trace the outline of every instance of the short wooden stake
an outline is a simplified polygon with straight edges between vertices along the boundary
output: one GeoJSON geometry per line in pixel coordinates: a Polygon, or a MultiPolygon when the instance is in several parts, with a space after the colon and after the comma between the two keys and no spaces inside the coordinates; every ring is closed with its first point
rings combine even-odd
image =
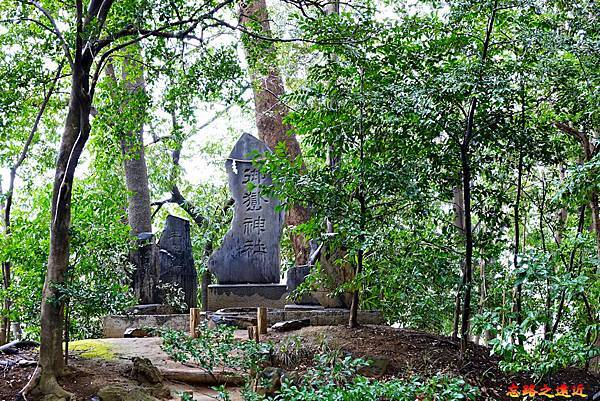
{"type": "Polygon", "coordinates": [[[249,326],[248,329],[248,337],[250,340],[254,340],[258,342],[260,338],[259,335],[259,331],[257,326],[249,326]]]}
{"type": "Polygon", "coordinates": [[[198,334],[197,329],[200,323],[202,317],[201,312],[202,314],[202,309],[200,308],[190,308],[190,336],[193,338],[197,338],[198,334]]]}
{"type": "Polygon", "coordinates": [[[257,323],[259,334],[266,334],[267,332],[267,308],[265,307],[258,307],[257,310],[257,323]]]}

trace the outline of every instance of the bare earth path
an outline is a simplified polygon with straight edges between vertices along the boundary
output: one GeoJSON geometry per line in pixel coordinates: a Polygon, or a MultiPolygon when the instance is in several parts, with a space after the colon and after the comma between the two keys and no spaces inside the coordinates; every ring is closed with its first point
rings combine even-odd
{"type": "MultiPolygon", "coordinates": [[[[131,359],[135,357],[143,357],[149,359],[160,371],[176,369],[202,375],[207,374],[204,370],[190,366],[184,365],[171,359],[161,348],[162,339],[158,337],[150,337],[148,338],[115,338],[86,340],[72,343],[71,348],[73,354],[78,356],[76,364],[83,368],[88,364],[102,363],[103,359],[95,357],[89,358],[100,350],[100,354],[104,350],[110,354],[110,358],[106,362],[114,367],[110,368],[113,372],[108,375],[114,378],[114,370],[121,364],[122,376],[126,376],[131,364],[131,359]]],[[[196,386],[179,382],[165,381],[165,386],[171,390],[172,400],[180,400],[182,392],[192,392],[195,400],[200,401],[214,401],[218,393],[208,386],[200,385],[196,386]]],[[[235,389],[231,389],[233,401],[241,400],[235,389]]],[[[243,338],[245,332],[241,331],[236,333],[236,337],[243,338]]]]}
{"type": "MultiPolygon", "coordinates": [[[[74,392],[79,400],[88,400],[97,393],[100,388],[110,385],[116,385],[128,387],[134,387],[139,384],[129,377],[133,357],[143,357],[148,359],[161,371],[174,369],[204,374],[203,370],[173,361],[161,348],[161,340],[158,336],[149,338],[127,338],[95,339],[71,342],[70,347],[70,359],[69,363],[72,373],[62,379],[62,385],[69,391],[74,392]]],[[[12,401],[17,393],[26,383],[34,370],[34,366],[21,366],[15,365],[10,368],[0,367],[0,401],[12,401]]],[[[171,392],[171,397],[164,399],[171,400],[180,400],[182,392],[191,392],[195,401],[215,401],[218,394],[207,385],[192,385],[180,382],[165,380],[163,385],[171,392]]],[[[37,349],[28,349],[16,355],[0,355],[0,360],[17,362],[24,359],[29,360],[37,360],[37,349]]],[[[242,401],[238,391],[234,388],[229,388],[233,401],[242,401]]],[[[236,336],[242,336],[243,332],[238,332],[236,336]]]]}

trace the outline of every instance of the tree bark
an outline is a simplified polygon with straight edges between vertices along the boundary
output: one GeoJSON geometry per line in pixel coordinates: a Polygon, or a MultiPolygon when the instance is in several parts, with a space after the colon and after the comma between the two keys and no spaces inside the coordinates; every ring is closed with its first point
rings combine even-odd
{"type": "MultiPolygon", "coordinates": [[[[454,224],[459,230],[464,242],[465,229],[464,208],[464,199],[462,185],[453,188],[453,207],[455,215],[455,222],[454,224]]],[[[458,340],[460,322],[461,306],[461,299],[462,293],[465,283],[465,276],[463,274],[456,291],[454,316],[452,337],[454,341],[458,340]]],[[[462,269],[464,272],[464,261],[463,259],[461,271],[462,269]]]]}
{"type": "MultiPolygon", "coordinates": [[[[123,161],[128,201],[127,215],[132,234],[137,239],[134,247],[130,252],[129,259],[134,268],[132,279],[134,294],[140,304],[149,304],[157,302],[156,286],[159,280],[160,268],[156,240],[152,232],[151,215],[152,217],[147,167],[143,139],[143,121],[139,121],[139,127],[130,131],[121,131],[117,128],[120,138],[120,144],[123,161]]],[[[135,71],[135,62],[132,58],[132,54],[127,54],[122,64],[121,78],[125,89],[130,99],[134,99],[145,91],[145,83],[143,75],[143,70],[135,71]]],[[[124,102],[121,110],[125,115],[136,116],[136,108],[140,107],[137,102],[124,102]]],[[[109,64],[107,68],[107,74],[116,84],[117,80],[113,65],[109,64]]],[[[142,53],[138,46],[131,51],[136,54],[142,53]]]]}
{"type": "MultiPolygon", "coordinates": [[[[8,316],[2,317],[2,321],[0,323],[0,346],[4,345],[9,341],[8,330],[8,316]]],[[[8,287],[6,282],[11,280],[7,280],[6,274],[4,270],[4,266],[2,265],[2,284],[5,291],[8,287]]],[[[5,214],[5,202],[0,202],[0,213],[3,217],[5,214]]],[[[6,232],[5,220],[2,218],[2,224],[0,227],[0,232],[6,232]]],[[[1,301],[6,311],[6,303],[9,295],[5,295],[5,298],[1,301]]],[[[0,194],[4,193],[3,192],[2,183],[2,179],[0,177],[0,194]]]]}
{"type": "MultiPolygon", "coordinates": [[[[463,146],[461,149],[461,160],[463,179],[463,190],[465,218],[465,255],[463,275],[463,301],[461,319],[461,355],[464,355],[467,345],[471,312],[471,297],[472,275],[473,247],[472,217],[471,214],[471,170],[468,146],[463,146]]],[[[476,103],[477,102],[473,101],[473,111],[476,103]]]]}
{"type": "MultiPolygon", "coordinates": [[[[598,147],[593,144],[588,133],[580,131],[565,123],[559,122],[555,124],[557,128],[575,138],[581,144],[583,155],[583,160],[586,162],[590,162],[598,152],[598,147]]],[[[592,214],[592,220],[593,226],[596,236],[596,249],[598,258],[600,259],[600,213],[599,196],[597,190],[592,190],[590,194],[589,204],[592,214]]],[[[600,274],[600,265],[597,270],[600,274]]]]}
{"type": "MultiPolygon", "coordinates": [[[[282,122],[289,111],[281,99],[284,94],[284,84],[275,62],[276,49],[274,43],[254,38],[252,43],[248,37],[244,41],[247,57],[250,68],[253,86],[256,120],[259,138],[265,142],[272,150],[283,142],[288,159],[293,160],[302,154],[300,146],[289,125],[282,122]]],[[[268,37],[272,36],[267,7],[265,0],[250,0],[240,6],[240,18],[242,24],[260,24],[260,35],[268,37]]],[[[300,234],[294,233],[290,236],[297,266],[307,265],[310,251],[308,241],[300,234]]],[[[310,217],[309,209],[299,206],[293,206],[286,214],[286,224],[293,227],[307,222],[310,217]]]]}
{"type": "MultiPolygon", "coordinates": [[[[144,127],[141,121],[139,128],[132,131],[123,133],[121,140],[121,148],[124,160],[125,179],[128,192],[128,221],[134,236],[139,237],[143,233],[152,233],[151,214],[151,206],[147,166],[145,156],[143,137],[144,127]]],[[[136,268],[133,278],[134,293],[141,304],[155,303],[157,299],[156,287],[160,278],[160,270],[158,252],[155,236],[151,235],[144,241],[138,240],[138,248],[133,250],[130,258],[136,268]]],[[[145,91],[145,82],[142,70],[136,74],[131,72],[134,62],[129,54],[124,60],[122,74],[122,78],[127,91],[134,97],[145,91]]],[[[140,49],[136,46],[135,53],[141,53],[140,49]]],[[[140,106],[134,103],[134,107],[140,106]]]]}
{"type": "MultiPolygon", "coordinates": [[[[465,216],[465,256],[463,276],[464,291],[461,320],[461,357],[464,357],[467,346],[470,322],[471,312],[472,268],[473,256],[473,232],[471,210],[471,181],[470,146],[474,133],[474,122],[478,99],[477,94],[473,94],[468,111],[464,136],[460,147],[461,169],[462,169],[464,206],[465,216]]],[[[480,80],[487,58],[497,11],[497,0],[495,0],[492,5],[491,15],[489,16],[481,57],[481,67],[480,80]]]]}
{"type": "Polygon", "coordinates": [[[69,262],[69,250],[70,240],[69,231],[71,219],[71,197],[75,170],[91,129],[89,119],[91,107],[91,98],[89,94],[89,81],[91,61],[91,54],[78,55],[73,72],[69,107],[58,156],[53,188],[50,242],[50,250],[42,298],[41,317],[41,344],[39,358],[40,375],[39,388],[45,394],[56,394],[65,397],[71,396],[57,384],[57,376],[62,374],[64,366],[62,350],[64,302],[59,299],[60,292],[57,286],[64,284],[64,278],[69,262]]]}
{"type": "MultiPolygon", "coordinates": [[[[515,271],[518,269],[518,258],[520,247],[520,223],[519,216],[522,189],[523,155],[522,150],[519,153],[519,157],[517,169],[517,189],[514,207],[514,245],[513,264],[515,271]]],[[[519,327],[522,322],[522,283],[519,283],[515,290],[515,300],[514,309],[516,314],[517,324],[519,327]]],[[[522,340],[520,335],[517,340],[521,346],[522,344],[522,340]]]]}
{"type": "MultiPolygon", "coordinates": [[[[124,164],[126,183],[129,194],[128,219],[134,235],[146,232],[152,232],[150,199],[148,175],[144,149],[143,136],[144,128],[141,120],[139,128],[129,132],[122,133],[121,140],[121,148],[124,159],[124,164]]],[[[122,78],[128,93],[134,97],[145,92],[145,83],[143,71],[132,72],[135,62],[130,54],[124,58],[122,73],[122,78]]],[[[138,103],[134,103],[133,107],[139,107],[138,103]]],[[[125,103],[125,109],[131,106],[125,103]]],[[[141,53],[138,48],[135,53],[141,53]]]]}

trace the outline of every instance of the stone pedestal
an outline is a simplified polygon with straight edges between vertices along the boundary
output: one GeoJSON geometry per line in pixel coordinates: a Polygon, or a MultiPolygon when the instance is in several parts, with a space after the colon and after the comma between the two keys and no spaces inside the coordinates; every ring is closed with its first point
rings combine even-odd
{"type": "Polygon", "coordinates": [[[216,284],[208,286],[208,311],[216,311],[220,309],[229,308],[265,307],[273,309],[283,309],[287,302],[287,290],[285,284],[216,284]]]}

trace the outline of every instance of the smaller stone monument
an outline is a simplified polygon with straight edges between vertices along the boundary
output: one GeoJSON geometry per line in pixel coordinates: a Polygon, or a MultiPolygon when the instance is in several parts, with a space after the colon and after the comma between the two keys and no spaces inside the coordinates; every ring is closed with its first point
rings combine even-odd
{"type": "Polygon", "coordinates": [[[235,202],[233,219],[231,228],[224,238],[221,247],[209,258],[209,269],[217,277],[219,284],[209,286],[209,310],[215,310],[216,308],[254,306],[279,307],[284,304],[286,291],[285,285],[280,284],[280,244],[284,215],[282,211],[277,210],[279,200],[262,195],[260,185],[269,185],[271,178],[262,174],[253,164],[253,158],[271,151],[263,142],[249,134],[243,134],[235,145],[225,164],[228,177],[230,190],[235,202]]]}
{"type": "Polygon", "coordinates": [[[158,250],[153,233],[149,232],[142,232],[136,236],[136,248],[130,252],[129,260],[135,267],[132,279],[132,284],[134,291],[134,295],[140,304],[154,304],[157,300],[156,287],[159,276],[158,250]]]}
{"type": "MultiPolygon", "coordinates": [[[[185,292],[185,301],[188,308],[193,308],[197,307],[197,297],[198,285],[197,272],[194,265],[190,232],[190,225],[189,221],[169,214],[166,220],[165,228],[160,238],[159,244],[160,266],[160,280],[163,284],[174,284],[185,292]]],[[[164,294],[161,294],[161,301],[164,302],[164,294]]]]}

